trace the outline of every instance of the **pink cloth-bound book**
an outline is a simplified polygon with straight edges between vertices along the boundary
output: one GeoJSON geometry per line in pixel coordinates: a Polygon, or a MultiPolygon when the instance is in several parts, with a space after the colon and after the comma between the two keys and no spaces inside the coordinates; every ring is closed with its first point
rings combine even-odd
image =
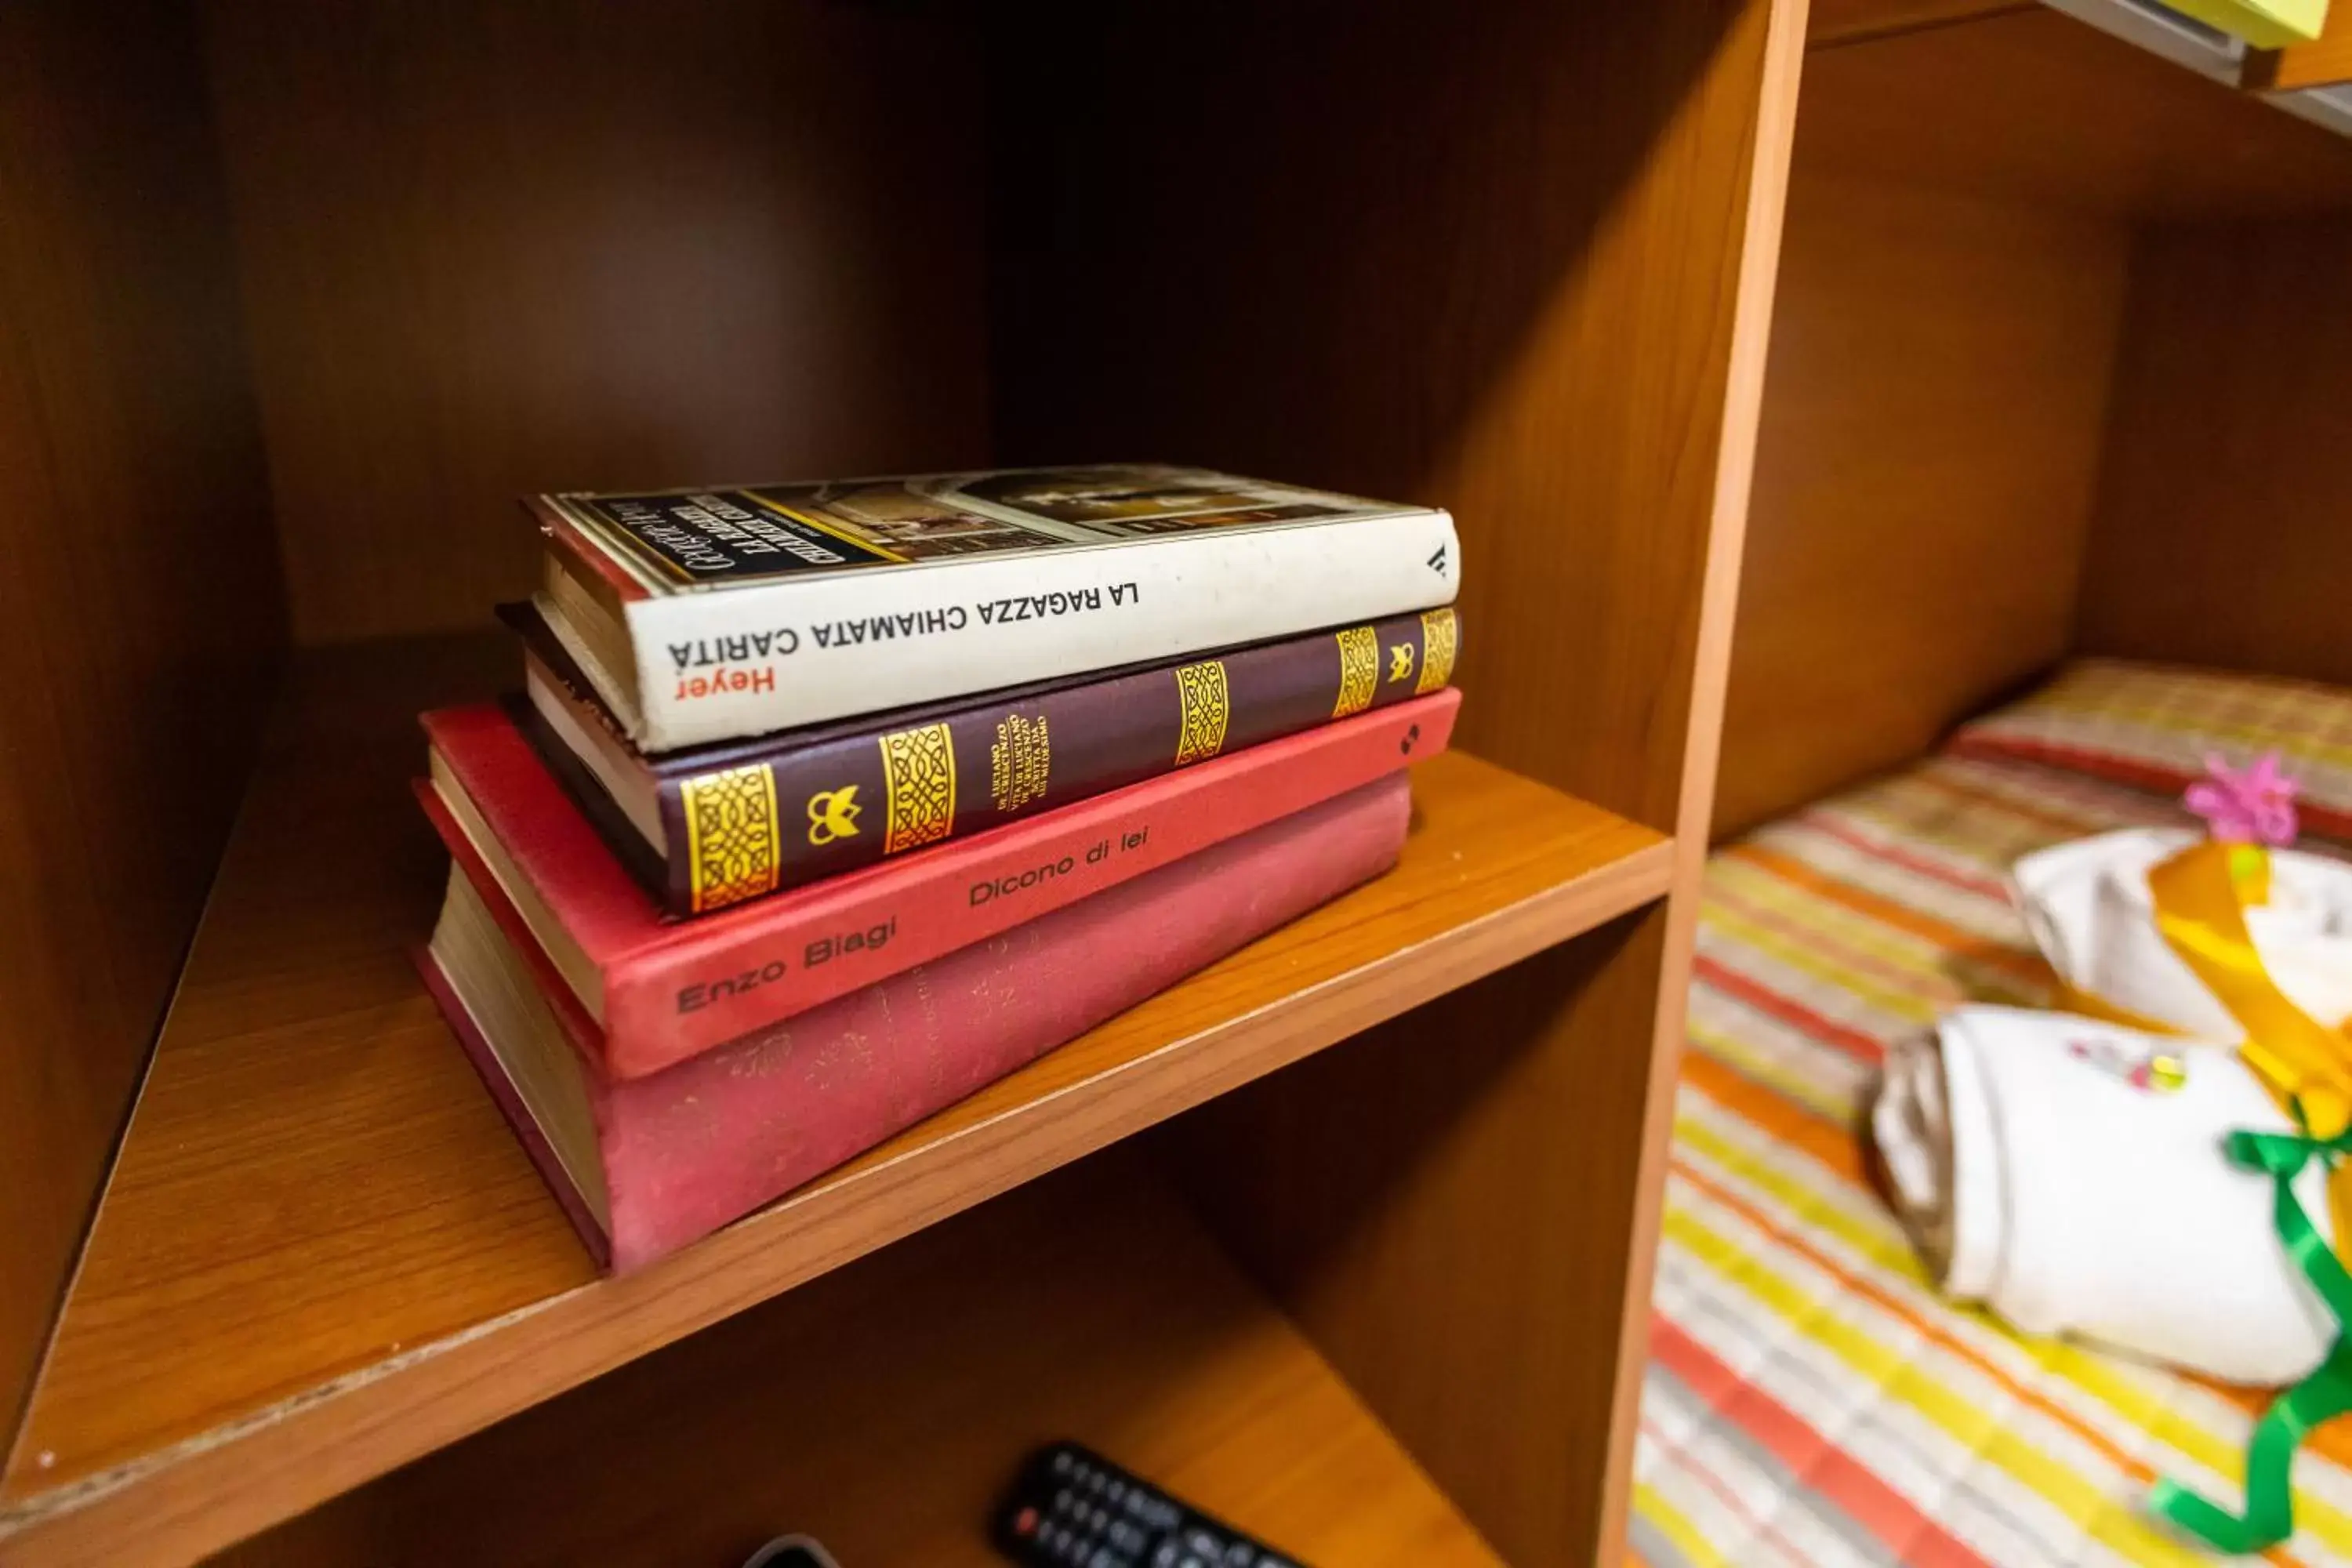
{"type": "Polygon", "coordinates": [[[593,1248],[618,1272],[641,1267],[755,1209],[1393,865],[1406,836],[1411,806],[1407,774],[1399,772],[646,1077],[617,1080],[604,1074],[595,1026],[555,974],[520,917],[454,825],[438,821],[460,866],[532,970],[583,1061],[609,1198],[609,1226],[600,1227],[547,1146],[465,1007],[427,952],[421,960],[427,982],[494,1095],[593,1248]]]}

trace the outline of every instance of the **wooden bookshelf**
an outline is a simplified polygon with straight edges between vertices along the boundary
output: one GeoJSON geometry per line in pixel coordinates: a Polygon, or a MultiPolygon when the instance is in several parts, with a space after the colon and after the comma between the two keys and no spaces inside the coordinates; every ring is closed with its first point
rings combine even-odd
{"type": "Polygon", "coordinates": [[[411,1560],[458,1565],[739,1563],[761,1539],[789,1528],[816,1534],[844,1564],[999,1565],[982,1528],[1020,1457],[1040,1442],[1068,1436],[1120,1458],[1304,1562],[1362,1568],[1492,1568],[1499,1561],[1291,1322],[1246,1279],[1151,1170],[1119,1149],[1026,1186],[352,1493],[224,1554],[221,1568],[310,1568],[411,1560]]]}
{"type": "MultiPolygon", "coordinates": [[[[1087,11],[742,0],[587,9],[551,0],[385,11],[356,0],[29,0],[0,9],[0,453],[24,482],[0,521],[0,1563],[186,1562],[283,1524],[451,1446],[484,1476],[444,1484],[443,1539],[394,1537],[374,1560],[446,1560],[499,1468],[571,1462],[488,1433],[557,1401],[584,1433],[636,1408],[583,1389],[623,1370],[672,1424],[681,1475],[750,1423],[666,1347],[818,1286],[1037,1177],[1176,1117],[1145,1152],[1260,1290],[1233,1321],[1296,1331],[1287,1364],[1337,1376],[1349,1403],[1252,1430],[1232,1476],[1343,1429],[1375,1491],[1411,1463],[1502,1558],[1532,1566],[1622,1559],[1649,1290],[1759,415],[1807,0],[1657,0],[1641,6],[1383,5],[1334,28],[1313,5],[1148,3],[1087,11]],[[1461,753],[1422,765],[1405,865],[655,1270],[601,1282],[413,976],[445,872],[405,787],[422,755],[413,710],[507,683],[510,655],[476,635],[534,579],[524,492],[1122,458],[1177,460],[1451,509],[1464,559],[1461,753]]],[[[1999,16],[1821,51],[1831,61],[2039,17],[1999,16]]],[[[1167,1452],[1171,1480],[1223,1487],[1206,1426],[1167,1452]]],[[[1003,1390],[981,1339],[931,1364],[950,1382],[1003,1390]]],[[[1147,1421],[1181,1392],[1100,1366],[1147,1421]]],[[[1961,7],[1887,1],[1823,15],[1932,21],[1961,7]]],[[[1255,1401],[1218,1359],[1164,1361],[1255,1401]]],[[[1063,1297],[1073,1317],[1119,1311],[1120,1296],[1063,1297]]],[[[1343,1496],[1348,1459],[1306,1489],[1343,1496]]],[[[854,1491],[856,1442],[827,1471],[854,1491]]],[[[880,1402],[908,1386],[870,1362],[880,1402]]]]}
{"type": "MultiPolygon", "coordinates": [[[[1381,1542],[1344,1532],[1361,1506],[1426,1542],[1418,1562],[1624,1557],[1637,1394],[1717,760],[1748,810],[1896,759],[2062,650],[2242,662],[2275,672],[2337,676],[2331,455],[2340,335],[2315,325],[2352,212],[2352,142],[2041,5],[2013,0],[1651,0],[1643,5],[1174,1],[1089,9],[710,0],[586,8],[559,0],[389,8],[359,0],[24,0],[0,8],[0,1563],[579,1559],[586,1533],[533,1542],[510,1499],[601,1535],[596,1554],[672,1563],[804,1523],[875,1561],[977,1562],[969,1529],[988,1486],[1050,1427],[1095,1438],[1327,1563],[1381,1562],[1381,1542]],[[495,601],[530,592],[535,552],[515,496],[542,489],[1163,457],[1445,508],[1463,561],[1465,752],[1418,768],[1412,840],[1394,874],[1291,926],[658,1268],[599,1280],[426,1000],[405,954],[440,895],[442,856],[404,791],[421,756],[415,709],[505,684],[511,655],[478,632],[495,601]],[[770,1433],[772,1369],[823,1333],[782,1391],[832,1417],[823,1433],[770,1433]],[[1191,1296],[1147,1289],[1099,1233],[1150,1215],[1138,1255],[1184,1276],[1191,1296]],[[1802,142],[1789,310],[1772,325],[1792,142],[1802,142]],[[880,1489],[919,1451],[940,1479],[902,1519],[880,1489]],[[1006,1237],[1068,1238],[1034,1275],[1002,1266],[1006,1237]],[[1059,1354],[1084,1369],[1070,1394],[1037,1374],[1059,1354]]],[[[2255,68],[2273,87],[2344,78],[2341,39],[2255,68]]]]}
{"type": "Polygon", "coordinates": [[[422,759],[418,709],[496,689],[511,676],[509,647],[467,637],[313,652],[295,667],[0,1492],[0,1556],[12,1563],[185,1561],[230,1542],[1042,1173],[1663,896],[1673,867],[1670,840],[1604,811],[1459,753],[1416,767],[1414,832],[1395,872],[1285,929],[699,1246],[631,1278],[602,1282],[425,997],[406,954],[429,929],[445,861],[404,793],[422,759]]]}

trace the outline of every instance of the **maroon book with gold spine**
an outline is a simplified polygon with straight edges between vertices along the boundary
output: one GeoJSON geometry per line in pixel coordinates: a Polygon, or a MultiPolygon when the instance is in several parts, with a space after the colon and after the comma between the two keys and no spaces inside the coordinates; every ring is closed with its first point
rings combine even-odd
{"type": "Polygon", "coordinates": [[[699,914],[877,863],[906,851],[978,832],[1446,686],[1459,652],[1459,617],[1450,607],[1276,641],[1023,687],[653,757],[634,750],[559,643],[528,605],[505,612],[528,647],[531,738],[617,852],[673,918],[699,914]]]}

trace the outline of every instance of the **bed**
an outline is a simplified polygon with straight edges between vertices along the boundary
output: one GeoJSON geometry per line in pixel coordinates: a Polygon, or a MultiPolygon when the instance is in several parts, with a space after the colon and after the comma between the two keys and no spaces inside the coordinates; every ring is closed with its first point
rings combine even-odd
{"type": "MultiPolygon", "coordinates": [[[[1633,1550],[1647,1568],[1710,1564],[2192,1563],[2212,1559],[2149,1519],[2141,1501],[2159,1473],[2235,1503],[2246,1436],[2263,1398],[2060,1342],[2031,1340],[1938,1300],[1869,1177],[1857,1130],[1883,1048],[1964,998],[2043,1005],[2053,983],[2008,905],[2005,868],[2028,850],[2116,826],[2181,819],[2175,800],[2210,750],[2242,758],[2277,745],[2304,785],[2305,837],[2352,838],[2352,690],[2110,661],[2082,661],[2027,699],[1963,728],[1927,759],[1763,826],[1717,851],[1709,867],[1679,1091],[1635,1463],[1633,1550]]],[[[2297,1535],[2267,1556],[2275,1563],[2352,1562],[2352,1429],[2321,1427],[2295,1464],[2297,1535]]]]}

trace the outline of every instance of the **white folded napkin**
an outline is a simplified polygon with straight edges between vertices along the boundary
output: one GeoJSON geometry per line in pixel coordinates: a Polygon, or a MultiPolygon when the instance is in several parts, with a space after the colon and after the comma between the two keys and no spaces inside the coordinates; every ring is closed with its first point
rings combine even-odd
{"type": "MultiPolygon", "coordinates": [[[[2331,1346],[2336,1323],[2281,1246],[2273,1221],[2273,1181],[2227,1163],[2221,1141],[2232,1130],[2293,1131],[2276,1103],[2228,1046],[2158,1037],[2068,1015],[1969,1005],[1947,1017],[1937,1033],[1890,1050],[1872,1126],[1895,1190],[1899,1215],[1943,1289],[1962,1301],[1980,1301],[2025,1331],[2068,1334],[2238,1384],[2282,1385],[2309,1373],[2331,1346]]],[[[2315,1226],[2333,1238],[2324,1173],[2315,1161],[2294,1187],[2315,1226]]]]}
{"type": "MultiPolygon", "coordinates": [[[[2012,870],[2017,900],[2034,941],[2062,978],[2077,989],[2118,1008],[2200,1038],[2235,1042],[2244,1032],[2229,1012],[2172,951],[2156,923],[2147,872],[2199,838],[2189,831],[2128,829],[2069,843],[2024,858],[2012,870]]],[[[2352,868],[2327,858],[2285,850],[2272,850],[2269,902],[2245,910],[2249,936],[2279,989],[2313,1017],[2332,1027],[2352,1016],[2352,868]]]]}

